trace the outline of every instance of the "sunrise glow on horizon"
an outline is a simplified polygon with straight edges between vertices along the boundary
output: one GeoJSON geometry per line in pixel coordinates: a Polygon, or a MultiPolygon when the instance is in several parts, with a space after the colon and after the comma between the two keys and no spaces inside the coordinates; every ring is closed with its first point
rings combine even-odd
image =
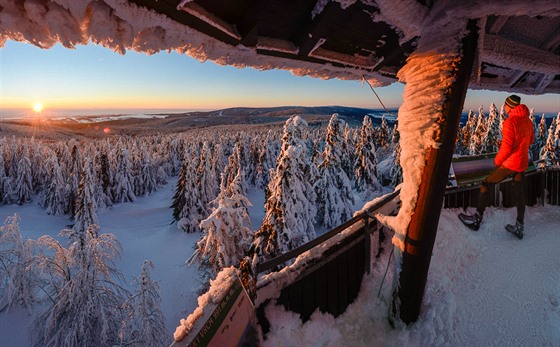
{"type": "MultiPolygon", "coordinates": [[[[202,63],[190,57],[173,52],[163,52],[150,56],[132,51],[120,55],[106,48],[92,44],[71,50],[58,45],[50,49],[40,49],[29,44],[9,41],[0,50],[0,60],[2,68],[2,109],[24,109],[47,114],[56,110],[92,110],[143,109],[188,111],[195,110],[213,110],[234,107],[319,106],[335,105],[379,109],[383,108],[369,88],[362,86],[361,81],[323,80],[307,77],[293,76],[289,71],[281,70],[260,71],[252,68],[241,69],[229,66],[220,66],[211,62],[202,63]]],[[[464,110],[477,110],[482,106],[485,110],[494,102],[499,108],[503,100],[511,93],[468,90],[464,110]]],[[[556,94],[529,96],[521,94],[522,102],[539,113],[556,113],[560,111],[560,96],[556,94]]],[[[375,89],[386,106],[393,109],[401,106],[404,84],[394,83],[389,86],[375,89]]]]}

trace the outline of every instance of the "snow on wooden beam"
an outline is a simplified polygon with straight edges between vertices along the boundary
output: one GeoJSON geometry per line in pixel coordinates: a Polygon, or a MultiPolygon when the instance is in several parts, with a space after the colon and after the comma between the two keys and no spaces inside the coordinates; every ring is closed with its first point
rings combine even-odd
{"type": "Polygon", "coordinates": [[[220,30],[233,38],[237,40],[243,39],[235,27],[218,17],[212,13],[209,12],[199,5],[193,2],[189,2],[177,8],[186,12],[220,30]]]}
{"type": "Polygon", "coordinates": [[[548,51],[526,45],[521,43],[506,39],[490,34],[486,34],[485,37],[483,51],[483,61],[489,63],[500,66],[505,66],[519,70],[543,73],[548,74],[560,74],[560,66],[558,63],[558,56],[548,51]]]}

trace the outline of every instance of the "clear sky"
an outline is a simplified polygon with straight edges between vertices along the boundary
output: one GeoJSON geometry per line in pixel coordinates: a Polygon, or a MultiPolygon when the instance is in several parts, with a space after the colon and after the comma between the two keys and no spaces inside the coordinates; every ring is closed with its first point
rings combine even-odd
{"type": "MultiPolygon", "coordinates": [[[[163,52],[150,56],[132,51],[123,56],[103,47],[91,44],[70,50],[58,45],[50,49],[44,50],[28,44],[8,41],[0,51],[1,107],[31,109],[35,103],[42,103],[46,112],[50,109],[113,109],[120,108],[193,110],[198,109],[219,109],[229,107],[257,107],[293,105],[306,106],[338,105],[371,108],[382,107],[367,85],[363,86],[360,81],[323,80],[307,77],[293,76],[289,71],[281,70],[260,71],[250,68],[240,69],[228,66],[219,66],[212,62],[202,63],[186,55],[163,52]]],[[[492,101],[500,107],[508,93],[483,91],[468,91],[465,109],[477,109],[482,105],[486,110],[492,101]]],[[[560,112],[560,94],[548,94],[543,96],[522,96],[522,101],[537,112],[560,112]]],[[[398,107],[402,102],[403,84],[395,83],[390,86],[375,89],[387,107],[398,107]]]]}

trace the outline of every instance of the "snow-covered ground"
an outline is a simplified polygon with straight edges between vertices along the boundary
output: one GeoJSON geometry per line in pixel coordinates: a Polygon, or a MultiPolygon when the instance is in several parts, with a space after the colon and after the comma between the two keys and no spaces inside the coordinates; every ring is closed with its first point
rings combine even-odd
{"type": "Polygon", "coordinates": [[[556,206],[529,207],[526,215],[525,238],[521,241],[505,231],[504,225],[513,221],[515,217],[515,209],[488,208],[483,224],[478,232],[473,232],[460,224],[457,215],[459,210],[443,210],[440,220],[421,315],[415,324],[392,329],[387,318],[391,295],[392,271],[389,272],[379,298],[377,296],[387,263],[386,259],[377,265],[370,275],[365,278],[358,299],[336,320],[329,315],[316,312],[310,321],[302,326],[298,316],[277,306],[269,309],[267,314],[271,319],[272,330],[264,346],[560,346],[560,260],[558,249],[560,245],[560,207],[556,206]]]}
{"type": "MultiPolygon", "coordinates": [[[[390,270],[381,292],[381,298],[377,298],[381,278],[385,270],[388,257],[384,257],[365,280],[359,297],[344,314],[336,319],[316,312],[312,319],[302,326],[297,316],[273,305],[266,310],[273,327],[265,346],[390,346],[394,345],[417,346],[470,346],[493,345],[518,346],[560,346],[560,258],[557,251],[560,246],[560,206],[528,207],[525,238],[520,241],[505,232],[502,226],[514,219],[515,209],[489,209],[483,225],[478,232],[472,232],[460,225],[456,216],[458,210],[443,210],[430,270],[423,308],[419,321],[411,326],[392,329],[388,323],[387,316],[393,274],[390,270]]],[[[196,269],[184,266],[201,234],[187,234],[170,225],[171,213],[169,206],[176,186],[174,179],[155,193],[138,199],[133,203],[120,204],[99,212],[101,233],[114,233],[124,248],[123,256],[116,265],[129,283],[139,272],[143,259],[151,259],[155,266],[154,278],[161,286],[162,308],[167,329],[172,334],[181,319],[187,317],[196,307],[200,286],[196,269]]],[[[66,216],[49,216],[38,206],[31,204],[23,206],[12,205],[0,207],[0,220],[16,212],[21,218],[20,229],[24,237],[36,238],[44,234],[55,235],[69,223],[66,216]]],[[[29,331],[33,317],[23,309],[17,308],[0,314],[0,347],[30,346],[29,331]]],[[[250,191],[249,198],[253,205],[250,209],[252,228],[258,228],[264,215],[264,197],[261,191],[250,191]]]]}

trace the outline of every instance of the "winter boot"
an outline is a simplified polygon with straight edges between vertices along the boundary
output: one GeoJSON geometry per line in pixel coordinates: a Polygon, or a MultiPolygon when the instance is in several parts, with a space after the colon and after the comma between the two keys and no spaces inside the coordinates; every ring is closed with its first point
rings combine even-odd
{"type": "Polygon", "coordinates": [[[472,215],[468,215],[461,212],[458,216],[464,225],[473,230],[476,231],[479,229],[481,221],[482,221],[482,216],[478,213],[480,212],[476,212],[472,215]]]}
{"type": "Polygon", "coordinates": [[[524,225],[516,221],[516,223],[515,225],[511,225],[511,224],[506,225],[506,230],[511,233],[515,235],[517,238],[522,239],[523,239],[524,233],[523,235],[524,229],[524,225]]]}

